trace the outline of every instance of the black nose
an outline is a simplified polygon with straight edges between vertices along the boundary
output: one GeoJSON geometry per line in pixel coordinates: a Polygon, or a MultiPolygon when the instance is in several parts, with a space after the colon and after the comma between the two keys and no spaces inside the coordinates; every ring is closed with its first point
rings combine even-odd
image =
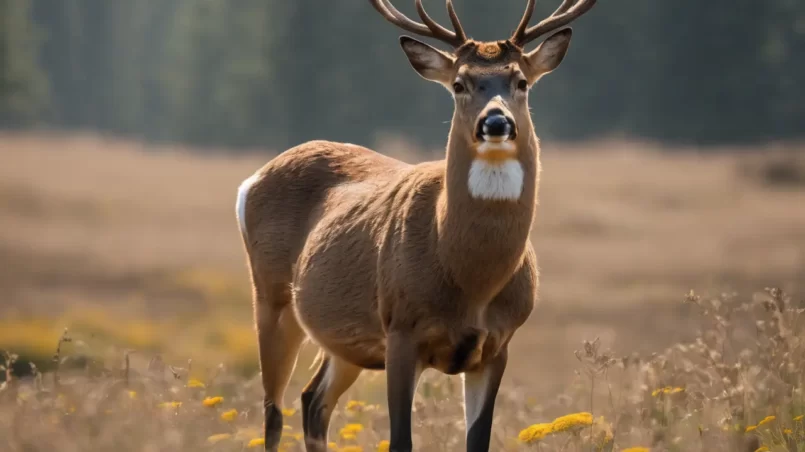
{"type": "Polygon", "coordinates": [[[512,133],[514,126],[513,121],[502,113],[502,111],[496,109],[491,111],[482,122],[480,131],[482,135],[498,137],[504,136],[509,137],[512,133]]]}

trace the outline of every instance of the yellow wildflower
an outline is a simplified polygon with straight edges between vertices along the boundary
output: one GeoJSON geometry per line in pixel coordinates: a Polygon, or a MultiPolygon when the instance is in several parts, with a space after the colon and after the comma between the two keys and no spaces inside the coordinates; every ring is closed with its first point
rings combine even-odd
{"type": "Polygon", "coordinates": [[[363,425],[355,423],[350,423],[352,424],[348,424],[339,431],[341,437],[346,440],[352,440],[356,439],[356,435],[363,430],[363,425]]]}
{"type": "Polygon", "coordinates": [[[208,442],[214,444],[231,438],[232,436],[231,434],[227,433],[223,433],[221,434],[217,434],[209,436],[207,439],[208,442]]]}
{"type": "Polygon", "coordinates": [[[630,447],[632,448],[622,449],[621,452],[650,452],[650,449],[646,447],[630,447]]]}
{"type": "Polygon", "coordinates": [[[169,402],[164,402],[157,405],[161,408],[178,408],[182,406],[182,402],[178,401],[173,401],[169,402]]]}
{"type": "Polygon", "coordinates": [[[656,397],[661,394],[676,394],[684,391],[684,388],[679,387],[675,387],[665,386],[667,387],[655,389],[652,393],[651,396],[656,397]]]}
{"type": "Polygon", "coordinates": [[[238,412],[236,409],[232,409],[221,413],[220,418],[225,421],[229,422],[233,421],[237,418],[238,414],[238,412]]]}
{"type": "Polygon", "coordinates": [[[265,441],[264,438],[254,438],[249,441],[247,445],[247,448],[255,448],[260,447],[265,445],[265,441]]]}
{"type": "Polygon", "coordinates": [[[290,417],[294,415],[295,414],[297,410],[292,408],[287,408],[281,410],[283,416],[290,417]]]}
{"type": "Polygon", "coordinates": [[[388,440],[383,440],[378,443],[377,448],[377,452],[389,452],[390,448],[390,441],[388,440]]]}
{"type": "Polygon", "coordinates": [[[215,396],[217,397],[208,397],[204,399],[202,403],[206,407],[213,407],[223,402],[224,398],[220,396],[215,396]]]}
{"type": "Polygon", "coordinates": [[[301,441],[302,437],[303,439],[303,434],[301,433],[293,433],[283,432],[282,434],[282,438],[291,438],[296,441],[301,441]]]}
{"type": "Polygon", "coordinates": [[[756,425],[761,426],[768,423],[772,422],[777,418],[774,416],[767,416],[756,425]]]}
{"type": "Polygon", "coordinates": [[[345,410],[353,412],[358,412],[362,410],[366,405],[366,403],[362,401],[350,400],[349,400],[346,405],[345,410]]]}
{"type": "Polygon", "coordinates": [[[356,440],[357,438],[356,434],[352,433],[347,433],[343,432],[340,434],[342,439],[347,440],[356,440]]]}
{"type": "Polygon", "coordinates": [[[563,416],[555,419],[552,423],[551,432],[562,432],[581,427],[592,425],[593,421],[591,413],[585,412],[581,412],[563,416]]]}
{"type": "Polygon", "coordinates": [[[783,428],[783,433],[787,435],[791,435],[793,432],[793,430],[788,428],[784,429],[783,428]]]}
{"type": "Polygon", "coordinates": [[[363,448],[361,446],[353,445],[348,445],[350,446],[345,446],[338,449],[339,452],[363,452],[363,448]]]}
{"type": "Polygon", "coordinates": [[[552,432],[552,424],[548,423],[541,423],[532,425],[523,430],[519,433],[518,438],[521,442],[527,443],[529,444],[538,442],[546,436],[552,432]]]}
{"type": "Polygon", "coordinates": [[[336,443],[334,442],[329,442],[328,445],[328,449],[336,451],[338,450],[338,447],[336,443]]]}
{"type": "Polygon", "coordinates": [[[769,447],[764,445],[756,449],[755,452],[767,452],[769,451],[769,447]]]}
{"type": "Polygon", "coordinates": [[[792,419],[795,421],[802,421],[805,416],[805,415],[800,415],[795,417],[792,419]]]}
{"type": "Polygon", "coordinates": [[[128,394],[129,398],[133,400],[137,398],[137,392],[135,391],[128,391],[128,394]]]}
{"type": "Polygon", "coordinates": [[[206,386],[204,383],[197,379],[192,378],[188,381],[187,386],[189,388],[205,388],[206,386]]]}
{"type": "Polygon", "coordinates": [[[745,430],[746,433],[751,432],[757,429],[757,426],[755,425],[750,425],[752,426],[747,426],[745,430]]]}

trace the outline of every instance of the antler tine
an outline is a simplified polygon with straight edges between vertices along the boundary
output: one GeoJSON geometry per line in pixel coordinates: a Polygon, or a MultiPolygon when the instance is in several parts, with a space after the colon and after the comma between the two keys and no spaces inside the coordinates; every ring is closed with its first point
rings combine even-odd
{"type": "Polygon", "coordinates": [[[536,4],[536,0],[528,0],[525,11],[518,26],[513,34],[511,39],[514,43],[519,45],[519,43],[522,39],[525,33],[532,16],[536,4]]]}
{"type": "MultiPolygon", "coordinates": [[[[455,33],[447,29],[440,25],[431,18],[424,9],[420,0],[415,0],[418,13],[423,20],[424,24],[413,21],[398,10],[391,4],[390,0],[369,0],[372,5],[385,19],[401,28],[405,30],[422,36],[429,37],[443,41],[455,47],[461,46],[465,42],[466,38],[454,10],[450,15],[451,21],[456,29],[455,33]]],[[[452,10],[452,6],[448,0],[448,11],[452,10]]]]}
{"type": "Polygon", "coordinates": [[[518,45],[522,46],[549,32],[565,26],[591,9],[595,4],[597,0],[563,0],[563,2],[552,15],[541,21],[536,25],[527,29],[522,34],[519,39],[514,42],[518,45]]]}
{"type": "Polygon", "coordinates": [[[424,25],[411,20],[400,12],[391,4],[386,0],[370,0],[370,4],[388,21],[397,26],[407,31],[417,34],[432,37],[432,31],[424,25]]]}
{"type": "Polygon", "coordinates": [[[420,17],[427,27],[431,29],[435,33],[444,36],[448,38],[452,41],[457,41],[457,35],[439,24],[428,15],[422,3],[422,0],[415,0],[415,4],[417,12],[420,17]]]}
{"type": "Polygon", "coordinates": [[[448,14],[456,34],[457,38],[463,42],[467,40],[467,37],[460,22],[455,10],[453,4],[452,0],[446,0],[448,14]]]}

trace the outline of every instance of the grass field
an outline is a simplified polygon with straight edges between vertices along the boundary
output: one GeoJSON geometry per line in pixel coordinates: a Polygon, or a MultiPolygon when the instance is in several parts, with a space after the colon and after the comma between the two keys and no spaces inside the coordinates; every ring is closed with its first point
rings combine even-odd
{"type": "MultiPolygon", "coordinates": [[[[658,450],[757,450],[763,443],[772,450],[804,450],[802,417],[805,338],[799,313],[805,304],[805,157],[802,146],[718,150],[708,153],[638,143],[606,142],[569,147],[543,143],[543,176],[534,238],[541,266],[541,304],[513,341],[512,358],[499,400],[493,449],[621,450],[637,445],[658,450]],[[560,420],[538,445],[526,446],[517,438],[522,429],[572,413],[592,413],[560,420]],[[764,291],[765,287],[780,287],[792,297],[764,291]],[[776,416],[749,432],[766,416],[776,416]]],[[[262,413],[245,259],[234,216],[236,185],[274,155],[266,151],[235,157],[212,151],[203,154],[180,148],[155,148],[92,136],[0,135],[0,349],[20,354],[13,367],[20,375],[36,362],[40,377],[9,381],[0,395],[0,443],[14,450],[185,450],[196,449],[241,450],[259,435],[262,413]],[[51,358],[66,327],[70,341],[61,345],[58,373],[51,358]]],[[[455,450],[463,447],[460,387],[458,379],[428,373],[416,396],[415,444],[423,450],[455,450]]],[[[373,450],[388,434],[382,373],[366,372],[345,397],[330,432],[336,448],[373,450]]],[[[298,392],[309,376],[315,346],[305,345],[286,400],[298,409],[298,392]]],[[[441,152],[413,150],[396,141],[381,150],[409,161],[437,158],[441,152]]],[[[298,449],[299,413],[289,418],[287,450],[298,449]]],[[[536,438],[547,431],[545,426],[525,432],[536,438]]]]}

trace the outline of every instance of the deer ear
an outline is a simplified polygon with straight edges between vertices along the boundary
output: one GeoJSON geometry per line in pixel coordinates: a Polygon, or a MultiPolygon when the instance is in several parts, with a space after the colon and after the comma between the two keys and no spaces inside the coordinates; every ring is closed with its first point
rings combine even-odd
{"type": "Polygon", "coordinates": [[[448,86],[452,81],[452,75],[455,59],[450,55],[429,45],[407,36],[400,36],[400,42],[401,46],[414,70],[425,79],[443,84],[448,86]]]}
{"type": "Polygon", "coordinates": [[[567,52],[572,34],[572,30],[569,27],[552,35],[544,41],[533,51],[523,56],[524,66],[524,71],[528,79],[529,84],[535,83],[541,76],[551,72],[559,66],[567,52]]]}

